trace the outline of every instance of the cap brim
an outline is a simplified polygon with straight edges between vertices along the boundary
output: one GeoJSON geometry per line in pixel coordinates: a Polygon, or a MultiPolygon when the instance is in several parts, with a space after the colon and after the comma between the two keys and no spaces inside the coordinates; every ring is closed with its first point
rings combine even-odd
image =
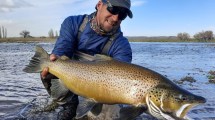
{"type": "Polygon", "coordinates": [[[131,10],[128,9],[128,13],[127,13],[129,17],[129,18],[133,18],[133,14],[132,14],[131,10]]]}

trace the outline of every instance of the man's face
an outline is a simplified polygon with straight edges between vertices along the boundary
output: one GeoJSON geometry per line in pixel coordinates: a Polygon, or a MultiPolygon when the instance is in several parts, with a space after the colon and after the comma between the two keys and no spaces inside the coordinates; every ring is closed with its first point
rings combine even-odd
{"type": "Polygon", "coordinates": [[[110,32],[110,31],[114,29],[112,28],[119,27],[120,25],[122,20],[119,19],[119,15],[118,14],[114,15],[110,13],[107,9],[107,5],[103,3],[100,0],[99,3],[97,5],[97,14],[96,18],[98,22],[98,25],[106,32],[110,32]]]}

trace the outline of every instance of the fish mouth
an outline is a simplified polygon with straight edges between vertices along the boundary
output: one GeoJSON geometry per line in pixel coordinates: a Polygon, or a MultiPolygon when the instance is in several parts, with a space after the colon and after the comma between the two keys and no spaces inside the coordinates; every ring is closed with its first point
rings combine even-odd
{"type": "Polygon", "coordinates": [[[198,96],[198,100],[200,104],[202,104],[207,102],[205,98],[200,96],[198,96]]]}
{"type": "Polygon", "coordinates": [[[206,99],[203,97],[199,96],[195,96],[190,104],[189,102],[183,105],[175,112],[170,113],[164,112],[162,111],[164,110],[163,107],[163,96],[162,94],[161,101],[161,108],[157,107],[154,102],[150,99],[148,95],[146,97],[146,101],[149,108],[149,111],[154,117],[162,119],[165,118],[163,119],[173,120],[177,119],[184,120],[190,119],[189,116],[186,115],[189,110],[194,107],[201,104],[206,103],[206,99]]]}
{"type": "Polygon", "coordinates": [[[186,114],[191,107],[193,107],[193,105],[189,104],[185,104],[181,106],[179,110],[175,113],[176,117],[180,118],[184,118],[186,114]]]}
{"type": "Polygon", "coordinates": [[[187,119],[186,118],[187,116],[186,115],[189,110],[194,107],[200,104],[202,104],[206,102],[206,99],[202,97],[201,96],[201,101],[198,101],[198,103],[190,104],[185,104],[181,106],[179,110],[175,113],[176,117],[181,118],[187,119]]]}
{"type": "Polygon", "coordinates": [[[188,103],[183,105],[175,112],[175,116],[179,118],[185,118],[188,111],[192,108],[196,106],[201,104],[206,103],[206,99],[203,97],[199,96],[195,96],[193,100],[192,99],[193,103],[188,103]]]}

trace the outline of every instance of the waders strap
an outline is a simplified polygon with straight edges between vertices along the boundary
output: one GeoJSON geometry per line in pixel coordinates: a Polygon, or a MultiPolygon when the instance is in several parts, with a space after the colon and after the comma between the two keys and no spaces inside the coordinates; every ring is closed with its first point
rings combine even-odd
{"type": "Polygon", "coordinates": [[[113,42],[117,35],[115,34],[111,36],[104,46],[102,50],[101,54],[108,55],[108,52],[113,42]]]}
{"type": "Polygon", "coordinates": [[[88,21],[88,17],[90,16],[86,15],[81,24],[78,31],[78,41],[80,41],[80,39],[81,35],[85,28],[88,21]]]}

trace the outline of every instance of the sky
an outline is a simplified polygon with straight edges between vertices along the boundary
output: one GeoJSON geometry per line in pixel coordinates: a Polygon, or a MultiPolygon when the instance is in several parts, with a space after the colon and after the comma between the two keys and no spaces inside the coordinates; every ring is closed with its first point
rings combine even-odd
{"type": "MultiPolygon", "coordinates": [[[[133,17],[131,20],[128,16],[122,23],[121,28],[125,36],[176,36],[178,33],[185,32],[191,35],[191,36],[199,32],[210,30],[215,33],[215,0],[131,0],[131,9],[133,13],[133,17]]],[[[48,36],[49,30],[59,31],[61,24],[66,17],[74,15],[89,14],[95,11],[95,6],[98,0],[0,0],[0,26],[4,26],[7,30],[7,37],[20,37],[19,33],[24,30],[29,31],[31,36],[37,37],[44,36],[48,36]]]]}

